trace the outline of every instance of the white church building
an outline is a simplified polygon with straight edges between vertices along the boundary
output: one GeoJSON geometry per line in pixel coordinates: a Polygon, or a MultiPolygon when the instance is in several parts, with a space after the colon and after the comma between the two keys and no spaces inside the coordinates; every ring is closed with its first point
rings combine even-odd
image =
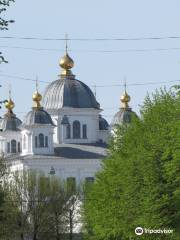
{"type": "Polygon", "coordinates": [[[26,170],[35,170],[40,171],[47,175],[55,175],[65,180],[71,179],[77,184],[83,181],[93,181],[96,173],[101,167],[101,160],[106,157],[107,153],[106,147],[108,143],[111,134],[111,130],[118,124],[125,123],[129,123],[133,114],[135,114],[128,105],[130,98],[125,90],[121,98],[122,105],[119,111],[116,113],[110,127],[106,120],[101,115],[102,110],[93,93],[87,85],[76,79],[71,70],[75,64],[66,51],[65,56],[61,58],[59,64],[62,70],[58,80],[51,82],[45,90],[43,96],[36,90],[32,97],[33,101],[32,109],[27,113],[23,121],[17,118],[13,111],[15,105],[10,96],[5,105],[7,112],[0,120],[0,153],[4,155],[7,160],[12,172],[26,170]]]}

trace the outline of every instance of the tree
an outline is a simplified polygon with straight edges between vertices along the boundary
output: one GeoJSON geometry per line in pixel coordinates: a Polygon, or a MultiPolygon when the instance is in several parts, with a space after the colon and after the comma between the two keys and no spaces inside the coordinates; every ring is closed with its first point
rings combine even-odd
{"type": "Polygon", "coordinates": [[[119,126],[116,139],[112,144],[108,158],[104,161],[103,170],[97,175],[97,179],[90,191],[86,194],[86,198],[84,206],[85,210],[86,230],[88,239],[106,239],[110,240],[120,239],[124,240],[129,239],[135,239],[134,229],[139,226],[152,229],[165,228],[169,228],[174,230],[174,234],[144,235],[140,239],[179,239],[180,229],[180,178],[179,174],[180,166],[180,101],[178,86],[174,92],[164,90],[156,91],[150,99],[149,95],[145,100],[144,105],[141,110],[141,114],[140,119],[133,119],[132,123],[128,126],[119,126]]]}
{"type": "MultiPolygon", "coordinates": [[[[15,1],[13,0],[0,0],[0,30],[8,30],[9,23],[15,22],[12,20],[8,20],[3,17],[2,16],[5,11],[7,11],[7,7],[9,7],[12,1],[13,2],[15,1]]],[[[2,57],[2,52],[0,52],[0,63],[7,63],[7,62],[3,56],[2,57]]]]}
{"type": "Polygon", "coordinates": [[[75,187],[73,181],[63,182],[59,180],[59,179],[55,177],[51,177],[50,179],[51,187],[50,186],[49,204],[48,223],[46,227],[49,233],[49,237],[47,234],[41,239],[49,239],[49,238],[57,240],[65,239],[69,239],[72,240],[74,237],[74,230],[75,230],[79,229],[80,223],[80,207],[81,203],[79,199],[80,192],[79,188],[75,187]]]}
{"type": "Polygon", "coordinates": [[[56,193],[50,190],[54,187],[49,178],[46,177],[42,174],[35,171],[24,171],[22,172],[17,172],[13,177],[11,182],[8,187],[9,187],[9,195],[10,201],[13,207],[16,211],[11,218],[11,222],[6,225],[13,226],[11,231],[12,235],[17,237],[17,239],[23,240],[29,238],[33,240],[42,239],[48,239],[45,237],[49,237],[49,230],[48,223],[49,225],[50,204],[51,194],[54,194],[56,197],[56,193]]]}
{"type": "Polygon", "coordinates": [[[47,212],[48,216],[46,219],[48,219],[44,227],[47,230],[42,232],[41,237],[43,239],[50,239],[61,240],[66,232],[67,232],[67,226],[68,224],[66,220],[66,214],[68,213],[69,209],[67,205],[66,204],[70,197],[68,193],[65,185],[64,182],[61,182],[60,179],[53,176],[51,176],[49,180],[50,180],[50,183],[48,197],[47,202],[48,200],[48,208],[47,212]]]}
{"type": "Polygon", "coordinates": [[[43,174],[35,171],[24,171],[22,172],[18,172],[9,177],[6,187],[6,192],[7,192],[5,209],[7,209],[5,216],[5,221],[3,222],[4,236],[3,234],[4,240],[14,239],[21,240],[29,239],[34,240],[50,240],[48,239],[56,240],[60,240],[68,237],[70,230],[69,223],[74,224],[74,220],[75,204],[77,195],[75,189],[71,190],[65,183],[55,176],[51,176],[47,177],[43,174]],[[69,219],[70,210],[72,214],[71,219],[69,219]]]}
{"type": "Polygon", "coordinates": [[[0,234],[0,238],[4,229],[3,230],[3,226],[2,224],[4,220],[4,208],[5,198],[6,194],[3,187],[3,182],[5,177],[7,173],[7,170],[5,160],[3,156],[1,156],[0,159],[0,230],[1,228],[0,234]]]}

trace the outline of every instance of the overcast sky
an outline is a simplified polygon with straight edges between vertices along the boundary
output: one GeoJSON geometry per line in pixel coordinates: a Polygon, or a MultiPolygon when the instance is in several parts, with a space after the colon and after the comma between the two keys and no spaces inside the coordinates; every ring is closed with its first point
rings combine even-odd
{"type": "MultiPolygon", "coordinates": [[[[63,38],[67,32],[70,38],[134,38],[161,37],[180,36],[180,13],[179,15],[180,4],[180,0],[151,0],[147,1],[141,0],[71,0],[67,1],[55,0],[50,1],[40,0],[16,0],[9,10],[7,15],[16,21],[10,27],[9,31],[1,32],[1,36],[22,37],[51,38],[63,38]]],[[[180,39],[163,39],[161,40],[121,41],[69,41],[69,46],[70,54],[74,60],[75,64],[73,71],[77,78],[85,83],[94,91],[93,85],[97,85],[97,98],[104,110],[103,114],[110,123],[113,115],[117,112],[120,105],[120,96],[123,91],[123,87],[107,86],[110,85],[123,84],[123,79],[125,75],[127,79],[127,84],[157,82],[166,82],[180,79],[180,39]]],[[[60,71],[58,64],[59,59],[64,53],[64,49],[65,45],[64,41],[53,41],[6,39],[0,39],[0,48],[9,63],[0,65],[0,83],[3,86],[0,91],[2,97],[7,99],[8,87],[9,82],[12,86],[12,95],[17,107],[13,110],[21,119],[29,111],[32,105],[32,94],[35,88],[35,83],[31,81],[26,81],[16,78],[12,78],[3,75],[11,75],[25,78],[34,79],[37,74],[40,81],[50,82],[56,79],[60,71]]],[[[158,84],[135,86],[129,86],[128,91],[131,96],[131,100],[130,104],[134,111],[139,111],[139,105],[141,105],[146,94],[165,85],[169,87],[177,82],[164,84],[162,83],[158,84]]],[[[40,83],[40,91],[43,92],[47,83],[40,83]]],[[[5,110],[2,108],[1,116],[5,110]]]]}

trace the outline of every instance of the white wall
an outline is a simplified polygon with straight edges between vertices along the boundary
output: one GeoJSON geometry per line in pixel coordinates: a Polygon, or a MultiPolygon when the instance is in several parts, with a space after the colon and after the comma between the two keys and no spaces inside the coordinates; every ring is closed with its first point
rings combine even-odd
{"type": "MultiPolygon", "coordinates": [[[[11,147],[11,142],[12,140],[16,140],[16,150],[18,153],[18,143],[19,141],[21,145],[21,135],[20,131],[12,131],[8,130],[4,132],[1,132],[0,135],[0,152],[1,154],[5,154],[9,153],[6,151],[8,150],[7,147],[7,143],[10,143],[10,149],[11,147]]],[[[21,149],[21,146],[20,147],[21,149]]]]}
{"type": "Polygon", "coordinates": [[[32,155],[36,154],[43,155],[51,155],[54,153],[53,138],[53,133],[54,135],[53,129],[54,127],[50,125],[41,125],[41,126],[37,124],[27,129],[22,130],[21,135],[22,133],[22,155],[32,155]],[[48,147],[35,147],[35,136],[38,136],[41,132],[44,136],[48,136],[48,147]],[[24,136],[26,139],[26,143],[24,146],[24,136]]]}
{"type": "Polygon", "coordinates": [[[55,126],[54,142],[57,143],[94,143],[98,141],[99,137],[98,138],[99,124],[99,113],[103,110],[93,109],[86,109],[66,108],[62,108],[56,113],[55,114],[51,113],[52,119],[53,117],[54,122],[57,126],[56,128],[55,126]],[[73,139],[73,122],[76,120],[80,121],[81,127],[81,138],[79,139],[73,139]],[[61,125],[61,120],[65,114],[68,118],[71,128],[71,138],[69,139],[66,138],[66,126],[61,125]],[[82,128],[83,124],[87,124],[87,139],[83,139],[82,134],[83,133],[82,128]]]}
{"type": "Polygon", "coordinates": [[[47,176],[51,176],[50,175],[49,173],[52,166],[55,170],[55,177],[59,177],[63,180],[65,180],[69,177],[75,177],[76,179],[76,183],[79,184],[84,181],[86,177],[95,177],[95,175],[101,168],[101,159],[65,159],[57,157],[43,157],[43,159],[37,156],[32,156],[32,158],[31,159],[29,155],[29,159],[25,158],[26,161],[21,160],[13,161],[10,167],[10,171],[14,172],[20,169],[24,169],[29,170],[29,169],[38,171],[43,173],[47,176]],[[22,166],[23,163],[23,168],[22,166]]]}
{"type": "Polygon", "coordinates": [[[98,133],[98,139],[103,141],[104,143],[108,143],[110,136],[110,131],[108,130],[99,130],[98,133]]]}

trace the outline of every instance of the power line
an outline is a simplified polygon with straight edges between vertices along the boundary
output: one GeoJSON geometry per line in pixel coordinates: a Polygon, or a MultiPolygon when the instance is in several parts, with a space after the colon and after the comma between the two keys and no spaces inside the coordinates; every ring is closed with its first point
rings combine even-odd
{"type": "MultiPolygon", "coordinates": [[[[180,82],[180,81],[178,78],[177,80],[163,81],[142,83],[130,83],[126,85],[129,86],[140,86],[153,85],[164,84],[176,82],[180,82]]],[[[0,74],[0,77],[14,78],[23,80],[24,81],[31,81],[36,82],[36,79],[22,77],[14,75],[4,74],[0,74]]],[[[95,86],[100,88],[105,87],[124,87],[124,84],[110,84],[106,85],[92,85],[93,88],[95,86]]],[[[39,82],[45,83],[48,84],[52,82],[44,81],[39,80],[39,82]]]]}
{"type": "MultiPolygon", "coordinates": [[[[103,110],[108,110],[106,109],[113,110],[117,110],[118,112],[119,107],[113,107],[109,108],[103,107],[103,110]]],[[[28,112],[26,111],[15,111],[17,115],[18,114],[25,114],[28,112]]],[[[109,115],[100,114],[103,116],[114,116],[111,114],[107,114],[109,115]]],[[[1,112],[5,114],[6,112],[8,112],[4,110],[4,111],[1,112]]],[[[134,105],[134,107],[137,106],[139,105],[134,105]]]]}
{"type": "MultiPolygon", "coordinates": [[[[22,77],[13,75],[5,74],[0,74],[0,77],[4,77],[11,78],[20,79],[26,81],[31,81],[36,82],[36,79],[22,77]]],[[[50,82],[38,80],[38,82],[46,83],[50,83],[50,82]]]]}
{"type": "MultiPolygon", "coordinates": [[[[76,49],[72,50],[73,49],[69,50],[69,52],[73,52],[96,53],[120,53],[137,52],[152,52],[175,51],[180,50],[180,48],[178,47],[174,47],[172,48],[161,48],[143,49],[130,49],[112,50],[80,50],[76,49]]],[[[60,52],[64,52],[64,49],[58,49],[40,48],[27,47],[13,46],[9,46],[5,45],[7,46],[0,46],[0,48],[20,49],[24,50],[41,51],[45,51],[60,52]]]]}
{"type": "MultiPolygon", "coordinates": [[[[14,46],[10,46],[4,45],[6,46],[0,46],[0,48],[4,48],[19,49],[28,50],[43,51],[56,51],[61,52],[59,51],[64,52],[64,49],[55,49],[41,48],[34,48],[28,47],[14,46]]],[[[69,50],[70,53],[72,50],[69,50]]]]}
{"type": "MultiPolygon", "coordinates": [[[[28,111],[24,111],[18,112],[20,111],[15,111],[15,114],[25,115],[29,112],[28,111]]],[[[101,114],[102,117],[114,117],[115,114],[101,114]]],[[[111,108],[115,110],[116,109],[117,112],[119,108],[117,107],[118,108],[111,108]]],[[[0,113],[5,114],[6,114],[6,111],[3,111],[0,113]]],[[[107,109],[105,108],[103,108],[103,111],[107,109]]]]}
{"type": "MultiPolygon", "coordinates": [[[[179,82],[180,80],[172,80],[170,81],[162,81],[156,82],[158,81],[154,82],[140,83],[131,83],[125,85],[129,86],[138,86],[153,85],[162,84],[174,82],[179,82]]],[[[124,84],[112,84],[110,85],[96,85],[96,87],[120,87],[118,86],[124,87],[124,84]]]]}
{"type": "MultiPolygon", "coordinates": [[[[166,36],[164,37],[156,36],[154,37],[144,37],[126,38],[119,38],[121,37],[113,38],[68,38],[68,40],[73,41],[135,41],[152,40],[165,40],[169,39],[173,40],[176,39],[180,39],[180,36],[166,36]]],[[[32,37],[24,37],[6,36],[1,36],[0,39],[8,39],[25,40],[33,40],[50,41],[66,41],[66,39],[64,38],[50,38],[32,37]]]]}

